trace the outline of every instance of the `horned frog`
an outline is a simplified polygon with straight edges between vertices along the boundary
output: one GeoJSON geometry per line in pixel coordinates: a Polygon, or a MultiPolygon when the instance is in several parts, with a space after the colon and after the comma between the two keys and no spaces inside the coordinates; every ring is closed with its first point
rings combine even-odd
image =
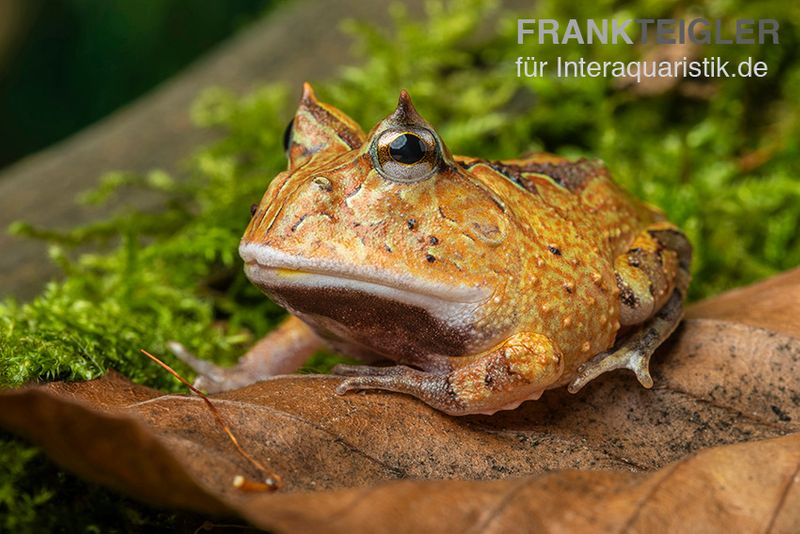
{"type": "Polygon", "coordinates": [[[433,127],[420,116],[404,90],[395,111],[366,134],[354,121],[332,106],[319,102],[308,83],[285,139],[289,167],[272,181],[259,205],[255,206],[239,250],[248,279],[293,315],[249,351],[234,368],[223,369],[196,359],[175,344],[174,351],[201,372],[196,385],[214,391],[241,386],[274,375],[294,371],[325,342],[338,352],[373,363],[391,361],[393,366],[337,366],[333,373],[345,376],[336,393],[373,389],[409,394],[450,415],[464,415],[513,409],[526,400],[539,398],[545,390],[566,385],[573,394],[601,373],[620,368],[632,369],[643,386],[650,388],[649,357],[680,323],[689,277],[691,246],[683,233],[654,208],[637,201],[616,186],[602,162],[584,159],[573,161],[546,153],[504,162],[452,155],[433,127]]]}

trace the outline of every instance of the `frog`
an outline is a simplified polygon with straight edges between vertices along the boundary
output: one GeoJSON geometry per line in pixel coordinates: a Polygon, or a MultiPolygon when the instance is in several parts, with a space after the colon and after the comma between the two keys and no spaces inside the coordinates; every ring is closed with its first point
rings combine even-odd
{"type": "Polygon", "coordinates": [[[438,132],[417,111],[407,91],[401,91],[396,109],[368,132],[335,106],[321,102],[306,82],[296,113],[283,137],[288,166],[270,182],[259,204],[254,204],[239,249],[247,278],[271,299],[291,312],[286,321],[253,346],[234,366],[225,368],[197,358],[176,343],[172,350],[199,373],[195,385],[210,392],[232,389],[296,370],[322,346],[361,361],[361,365],[338,364],[332,371],[341,378],[334,391],[339,395],[368,390],[407,394],[448,415],[493,414],[539,398],[547,390],[564,387],[574,394],[601,374],[618,369],[630,369],[644,388],[653,387],[649,358],[680,324],[690,278],[692,247],[685,234],[657,208],[630,195],[613,180],[607,166],[597,158],[568,158],[549,153],[534,153],[515,159],[499,160],[453,155],[438,132]]]}

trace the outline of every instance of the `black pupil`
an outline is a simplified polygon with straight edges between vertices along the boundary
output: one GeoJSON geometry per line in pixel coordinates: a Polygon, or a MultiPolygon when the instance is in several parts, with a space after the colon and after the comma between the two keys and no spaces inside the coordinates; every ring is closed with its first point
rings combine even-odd
{"type": "Polygon", "coordinates": [[[288,124],[285,129],[283,135],[283,146],[285,152],[289,150],[291,141],[294,118],[288,124]]]}
{"type": "Polygon", "coordinates": [[[389,145],[389,151],[392,158],[399,163],[408,164],[412,164],[418,162],[425,156],[426,150],[426,146],[419,136],[410,133],[406,133],[397,136],[389,145]]]}

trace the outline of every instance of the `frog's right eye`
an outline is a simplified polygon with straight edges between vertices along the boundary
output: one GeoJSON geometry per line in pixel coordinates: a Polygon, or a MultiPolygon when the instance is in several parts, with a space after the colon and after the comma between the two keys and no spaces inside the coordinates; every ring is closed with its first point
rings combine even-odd
{"type": "Polygon", "coordinates": [[[431,176],[437,169],[441,161],[441,152],[437,139],[429,130],[422,128],[415,128],[406,130],[389,130],[380,135],[373,144],[372,151],[373,163],[377,171],[384,177],[394,181],[408,183],[421,181],[431,176]]]}
{"type": "Polygon", "coordinates": [[[283,136],[283,144],[284,152],[287,154],[291,145],[293,131],[294,119],[292,119],[287,125],[284,131],[283,136]]]}
{"type": "Polygon", "coordinates": [[[419,136],[413,133],[404,133],[395,137],[389,144],[389,155],[394,161],[408,165],[419,162],[426,155],[427,149],[426,145],[419,136]]]}

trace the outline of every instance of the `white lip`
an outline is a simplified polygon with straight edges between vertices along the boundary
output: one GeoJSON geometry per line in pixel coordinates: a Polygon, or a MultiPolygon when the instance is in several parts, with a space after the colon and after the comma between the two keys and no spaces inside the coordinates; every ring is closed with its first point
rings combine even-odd
{"type": "Polygon", "coordinates": [[[272,247],[250,243],[241,243],[239,252],[246,265],[245,270],[248,277],[254,282],[269,286],[285,286],[309,288],[336,288],[357,290],[424,308],[435,316],[452,323],[463,323],[473,316],[480,303],[488,299],[489,291],[485,288],[458,286],[452,287],[417,280],[410,275],[401,277],[391,276],[375,268],[348,265],[332,260],[311,259],[288,254],[272,247]]]}
{"type": "Polygon", "coordinates": [[[477,303],[487,299],[488,291],[481,288],[459,286],[453,287],[414,280],[410,275],[406,277],[389,277],[384,272],[366,267],[356,267],[329,260],[312,259],[291,255],[268,246],[248,243],[240,245],[239,252],[241,257],[250,268],[254,267],[260,271],[278,270],[293,271],[298,275],[326,281],[330,283],[376,286],[413,293],[445,301],[463,303],[477,303]]]}

